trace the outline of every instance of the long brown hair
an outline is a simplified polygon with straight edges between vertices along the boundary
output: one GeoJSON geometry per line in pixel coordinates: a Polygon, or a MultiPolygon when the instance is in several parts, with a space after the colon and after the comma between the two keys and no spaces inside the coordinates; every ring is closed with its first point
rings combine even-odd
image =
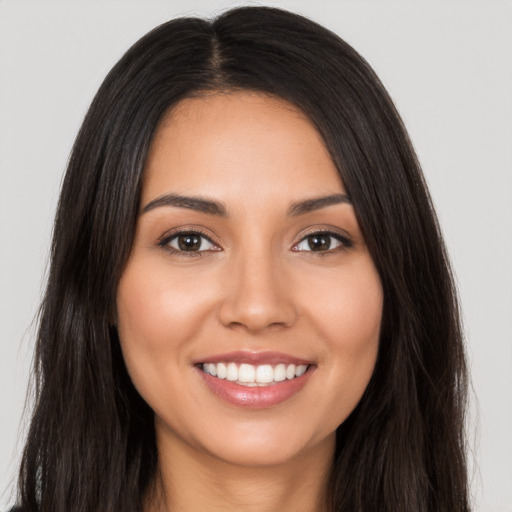
{"type": "Polygon", "coordinates": [[[54,228],[49,279],[41,311],[35,363],[37,399],[20,471],[19,498],[25,512],[133,512],[140,510],[143,497],[155,475],[158,460],[151,409],[136,392],[126,372],[115,328],[108,323],[115,306],[116,288],[132,245],[145,160],[153,132],[166,111],[185,97],[204,90],[255,90],[275,95],[294,103],[310,117],[323,137],[353,203],[366,243],[378,270],[384,289],[383,323],[377,364],[367,391],[352,415],[338,428],[335,460],[328,488],[332,512],[465,512],[469,510],[463,431],[466,396],[466,371],[457,299],[450,268],[432,204],[409,138],[391,99],[366,61],[338,36],[306,18],[278,9],[263,7],[247,7],[230,10],[212,21],[193,18],[176,19],[161,25],[139,40],[110,71],[93,101],[76,140],[64,181],[54,228]]]}

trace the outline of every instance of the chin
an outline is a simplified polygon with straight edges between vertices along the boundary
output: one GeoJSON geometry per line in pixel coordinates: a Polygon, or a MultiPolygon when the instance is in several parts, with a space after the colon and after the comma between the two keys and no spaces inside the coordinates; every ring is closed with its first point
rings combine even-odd
{"type": "Polygon", "coordinates": [[[227,464],[239,467],[261,467],[278,466],[295,463],[317,451],[334,453],[335,443],[335,428],[319,432],[310,425],[304,425],[300,428],[300,421],[278,423],[271,421],[254,423],[249,421],[219,430],[213,428],[208,432],[208,437],[201,435],[190,439],[191,444],[200,453],[207,453],[212,457],[227,464]]]}

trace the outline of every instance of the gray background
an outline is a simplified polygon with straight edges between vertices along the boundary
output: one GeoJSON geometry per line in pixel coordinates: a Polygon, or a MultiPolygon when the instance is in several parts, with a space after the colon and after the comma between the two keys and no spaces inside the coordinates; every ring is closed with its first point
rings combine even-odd
{"type": "MultiPolygon", "coordinates": [[[[461,295],[474,390],[468,428],[476,510],[483,512],[512,512],[512,50],[512,3],[503,0],[459,1],[381,0],[337,1],[283,0],[258,3],[282,6],[307,15],[338,33],[356,48],[377,71],[403,115],[428,180],[455,269],[461,295]]],[[[73,0],[64,2],[0,0],[0,510],[12,502],[12,485],[25,428],[20,426],[34,338],[33,323],[44,282],[51,225],[60,183],[72,142],[87,108],[103,77],[126,49],[149,29],[179,14],[211,15],[239,2],[205,0],[80,2],[73,0]]]]}

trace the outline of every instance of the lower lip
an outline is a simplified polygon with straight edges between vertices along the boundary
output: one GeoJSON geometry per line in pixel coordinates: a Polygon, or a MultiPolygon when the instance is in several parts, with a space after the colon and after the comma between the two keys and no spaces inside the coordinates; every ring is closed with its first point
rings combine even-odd
{"type": "Polygon", "coordinates": [[[281,404],[301,391],[306,384],[313,372],[313,367],[310,366],[306,372],[302,376],[266,386],[255,386],[253,387],[243,386],[227,380],[214,377],[198,368],[203,380],[211,391],[220,398],[237,406],[242,407],[258,409],[272,407],[281,404]]]}

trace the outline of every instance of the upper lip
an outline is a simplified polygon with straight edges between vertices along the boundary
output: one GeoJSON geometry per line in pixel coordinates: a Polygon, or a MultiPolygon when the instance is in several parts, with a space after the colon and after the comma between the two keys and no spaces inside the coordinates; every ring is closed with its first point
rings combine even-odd
{"type": "Polygon", "coordinates": [[[306,365],[312,364],[312,362],[298,357],[283,353],[272,351],[260,351],[256,352],[246,351],[233,351],[227,353],[211,355],[196,361],[194,364],[209,363],[232,362],[242,364],[260,365],[267,364],[273,365],[281,363],[285,364],[306,365]]]}

